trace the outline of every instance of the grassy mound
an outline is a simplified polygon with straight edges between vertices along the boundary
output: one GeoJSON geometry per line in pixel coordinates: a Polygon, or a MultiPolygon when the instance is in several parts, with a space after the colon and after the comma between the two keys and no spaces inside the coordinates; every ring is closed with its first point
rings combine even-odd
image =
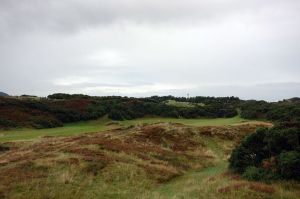
{"type": "MultiPolygon", "coordinates": [[[[47,137],[35,142],[17,142],[5,143],[8,149],[0,153],[0,195],[5,198],[121,198],[181,198],[185,196],[192,198],[204,197],[209,198],[230,198],[232,191],[239,181],[231,181],[232,175],[224,173],[227,167],[226,160],[232,148],[247,134],[254,132],[256,128],[271,125],[267,123],[249,123],[227,126],[206,126],[202,127],[188,126],[181,124],[160,123],[132,126],[100,132],[60,138],[56,137],[47,137]],[[208,183],[212,187],[207,187],[208,183]]],[[[270,193],[258,192],[253,189],[269,189],[269,187],[252,188],[259,185],[251,184],[241,185],[242,190],[237,193],[246,196],[246,192],[252,192],[259,196],[268,196],[277,194],[274,187],[270,188],[270,193]]]]}
{"type": "Polygon", "coordinates": [[[163,123],[177,123],[194,126],[210,126],[231,125],[240,123],[248,121],[236,116],[237,117],[227,118],[203,119],[180,119],[172,118],[152,117],[148,117],[131,120],[119,121],[113,121],[105,117],[97,120],[91,121],[84,121],[75,123],[67,124],[62,127],[47,129],[29,129],[31,128],[23,129],[0,130],[0,142],[32,140],[46,136],[66,136],[77,135],[82,133],[91,132],[97,132],[105,130],[118,128],[133,125],[139,124],[140,125],[144,124],[163,123]]]}

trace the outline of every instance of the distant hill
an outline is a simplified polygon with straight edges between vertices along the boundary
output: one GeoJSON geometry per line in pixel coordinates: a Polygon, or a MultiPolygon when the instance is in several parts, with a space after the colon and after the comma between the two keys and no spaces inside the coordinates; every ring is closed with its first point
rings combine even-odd
{"type": "Polygon", "coordinates": [[[289,100],[289,101],[294,102],[300,102],[300,98],[299,97],[295,97],[290,99],[289,100]]]}
{"type": "Polygon", "coordinates": [[[0,96],[10,96],[8,94],[0,91],[0,96]]]}

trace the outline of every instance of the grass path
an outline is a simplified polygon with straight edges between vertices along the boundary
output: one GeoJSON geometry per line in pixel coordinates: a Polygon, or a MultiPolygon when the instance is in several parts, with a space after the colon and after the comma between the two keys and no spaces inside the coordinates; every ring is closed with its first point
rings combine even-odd
{"type": "Polygon", "coordinates": [[[203,198],[209,194],[209,189],[206,189],[206,183],[209,178],[212,177],[216,176],[226,171],[227,167],[227,163],[224,161],[221,162],[219,162],[214,166],[205,168],[201,170],[197,171],[191,171],[180,177],[174,180],[162,185],[155,190],[152,191],[152,195],[155,197],[160,196],[157,198],[173,198],[171,199],[188,198],[192,199],[195,198],[199,198],[199,193],[201,189],[201,193],[203,196],[203,198]]]}
{"type": "MultiPolygon", "coordinates": [[[[219,175],[227,170],[228,164],[224,159],[224,155],[223,151],[215,140],[211,139],[206,139],[206,145],[213,151],[216,156],[216,160],[215,165],[199,170],[190,171],[182,176],[175,179],[156,188],[155,190],[151,190],[151,194],[146,197],[153,198],[160,198],[181,199],[186,198],[190,199],[197,198],[206,198],[210,194],[210,190],[207,186],[207,180],[212,177],[219,175]]],[[[226,180],[223,182],[226,183],[226,180]]]]}

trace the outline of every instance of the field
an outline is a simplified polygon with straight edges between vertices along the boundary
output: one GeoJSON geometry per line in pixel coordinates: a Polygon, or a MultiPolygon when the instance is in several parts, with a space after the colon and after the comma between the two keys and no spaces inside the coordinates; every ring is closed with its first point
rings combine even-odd
{"type": "Polygon", "coordinates": [[[26,140],[30,140],[38,138],[45,136],[65,136],[76,135],[82,133],[93,132],[97,132],[110,129],[117,128],[124,126],[140,124],[147,123],[147,124],[163,122],[181,123],[181,124],[197,126],[204,126],[211,125],[209,126],[224,125],[228,125],[248,121],[238,117],[228,118],[206,119],[186,119],[164,118],[143,118],[132,120],[128,120],[115,122],[104,117],[98,120],[82,122],[67,124],[63,127],[54,128],[50,129],[20,129],[1,131],[0,129],[0,142],[17,141],[26,140]]]}
{"type": "Polygon", "coordinates": [[[31,129],[7,131],[3,132],[2,145],[6,147],[0,153],[0,198],[36,199],[49,198],[57,199],[80,198],[95,198],[112,199],[116,198],[177,199],[219,198],[223,199],[240,198],[278,198],[295,199],[300,197],[300,184],[295,182],[278,182],[269,184],[245,181],[239,176],[227,171],[227,160],[233,147],[245,136],[260,127],[269,127],[273,125],[267,122],[245,121],[238,117],[233,118],[196,120],[157,118],[146,118],[135,120],[116,122],[103,118],[99,120],[66,125],[65,127],[52,129],[36,130],[31,129]],[[18,142],[3,142],[17,140],[18,142]],[[9,136],[10,132],[14,136],[9,136]],[[30,140],[25,142],[20,140],[30,140]]]}

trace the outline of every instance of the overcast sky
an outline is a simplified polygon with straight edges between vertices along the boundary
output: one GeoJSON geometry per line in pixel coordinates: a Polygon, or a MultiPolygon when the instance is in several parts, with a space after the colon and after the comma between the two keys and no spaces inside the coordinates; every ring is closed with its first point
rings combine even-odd
{"type": "Polygon", "coordinates": [[[184,96],[188,93],[192,96],[237,96],[243,99],[261,99],[273,101],[300,95],[300,0],[294,0],[167,0],[24,0],[0,0],[0,90],[13,95],[30,94],[44,96],[55,92],[78,93],[93,95],[123,95],[132,96],[171,95],[184,96]]]}

